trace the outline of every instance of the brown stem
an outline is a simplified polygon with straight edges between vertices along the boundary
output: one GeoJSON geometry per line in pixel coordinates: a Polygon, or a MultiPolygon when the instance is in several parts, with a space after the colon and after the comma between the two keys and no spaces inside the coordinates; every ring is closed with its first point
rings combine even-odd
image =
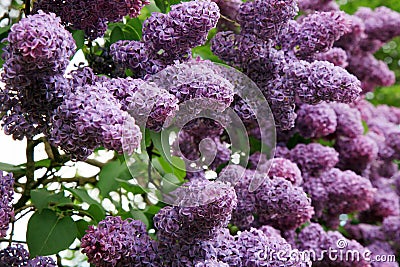
{"type": "Polygon", "coordinates": [[[28,200],[29,200],[30,196],[30,192],[34,183],[35,162],[34,159],[34,148],[37,144],[37,142],[31,139],[27,139],[26,157],[27,161],[26,166],[26,170],[25,175],[27,179],[24,190],[22,193],[22,195],[18,201],[14,206],[14,209],[17,210],[25,205],[28,200]]]}
{"type": "Polygon", "coordinates": [[[27,17],[30,13],[31,0],[25,0],[25,5],[24,12],[27,17]]]}

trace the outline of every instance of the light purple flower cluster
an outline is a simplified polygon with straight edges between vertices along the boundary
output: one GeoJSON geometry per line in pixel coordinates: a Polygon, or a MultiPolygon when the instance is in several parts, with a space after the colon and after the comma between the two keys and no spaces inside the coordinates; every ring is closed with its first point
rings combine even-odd
{"type": "Polygon", "coordinates": [[[373,202],[375,190],[367,178],[360,176],[349,170],[343,171],[333,168],[315,177],[307,177],[303,186],[304,190],[310,195],[317,218],[321,218],[331,227],[336,228],[339,224],[339,215],[368,209],[373,202]]]}
{"type": "Polygon", "coordinates": [[[382,225],[382,229],[384,233],[394,249],[400,249],[400,216],[392,216],[385,218],[382,225]]]}
{"type": "Polygon", "coordinates": [[[70,85],[63,75],[69,61],[69,57],[74,53],[76,46],[71,34],[60,25],[60,20],[53,14],[40,13],[27,17],[12,26],[7,39],[7,45],[2,56],[5,61],[3,67],[2,80],[5,84],[5,89],[0,92],[0,99],[2,103],[0,110],[5,113],[2,125],[6,134],[13,135],[14,139],[20,140],[26,137],[31,137],[40,133],[46,133],[52,110],[62,101],[62,97],[69,89],[70,85]]]}
{"type": "Polygon", "coordinates": [[[287,1],[275,0],[261,1],[263,0],[254,0],[242,4],[240,7],[237,18],[238,23],[240,24],[242,33],[255,35],[260,38],[266,40],[276,38],[276,36],[280,34],[281,28],[298,13],[297,1],[291,0],[287,1]]]}
{"type": "MultiPolygon", "coordinates": [[[[239,8],[238,21],[241,26],[241,32],[236,34],[232,31],[218,32],[211,41],[211,50],[221,59],[234,66],[239,68],[253,80],[260,87],[270,106],[274,116],[276,126],[283,131],[293,128],[296,119],[295,108],[296,100],[300,103],[316,104],[322,101],[336,101],[349,103],[356,99],[361,91],[361,84],[355,76],[351,75],[344,69],[329,62],[319,60],[312,62],[307,62],[299,59],[314,60],[318,53],[327,52],[332,48],[335,41],[349,30],[349,23],[343,13],[339,12],[316,13],[305,17],[299,22],[291,20],[297,12],[296,1],[259,1],[244,2],[239,8]],[[273,9],[273,14],[267,15],[273,9]],[[324,21],[323,26],[320,21],[324,21]]],[[[339,66],[346,56],[344,51],[337,48],[331,52],[333,58],[338,57],[337,61],[331,60],[339,66]]]]}
{"type": "Polygon", "coordinates": [[[303,137],[308,138],[318,138],[326,136],[335,132],[337,125],[337,117],[335,111],[326,103],[321,103],[316,105],[311,105],[305,104],[301,105],[297,111],[296,129],[303,137]]]}
{"type": "Polygon", "coordinates": [[[343,67],[341,68],[346,68],[348,65],[348,60],[346,51],[341,48],[337,47],[332,48],[326,52],[319,53],[315,55],[315,59],[321,61],[327,61],[332,63],[336,66],[343,67]]]}
{"type": "Polygon", "coordinates": [[[366,249],[355,240],[348,240],[340,233],[336,231],[331,231],[325,232],[321,225],[316,223],[312,223],[304,228],[297,236],[297,248],[300,250],[306,250],[315,252],[316,258],[312,264],[313,266],[354,267],[367,267],[371,265],[367,260],[361,257],[360,258],[342,257],[335,260],[330,257],[323,257],[323,251],[328,251],[328,249],[337,249],[342,251],[343,255],[349,255],[346,251],[358,251],[361,255],[365,255],[366,249]],[[345,247],[341,247],[344,243],[345,247]]]}
{"type": "MultiPolygon", "coordinates": [[[[235,187],[238,198],[238,205],[232,216],[232,222],[238,227],[242,229],[246,229],[253,225],[270,225],[278,229],[294,229],[310,219],[314,212],[309,198],[307,197],[302,188],[294,185],[283,177],[275,176],[271,179],[262,174],[252,170],[243,170],[240,166],[236,166],[231,170],[237,172],[240,179],[234,179],[238,181],[235,187]],[[253,179],[264,181],[254,192],[249,192],[249,185],[253,179]]],[[[228,166],[224,170],[228,175],[232,166],[228,166]]]]}
{"type": "MultiPolygon", "coordinates": [[[[299,186],[302,184],[303,180],[300,169],[299,169],[297,165],[288,159],[276,157],[270,160],[266,164],[267,167],[268,165],[269,170],[267,169],[265,170],[268,172],[268,176],[272,179],[276,177],[284,178],[290,182],[295,186],[299,186]]],[[[257,168],[261,171],[263,171],[263,166],[257,168]]]]}
{"type": "Polygon", "coordinates": [[[99,1],[91,0],[87,1],[75,0],[69,0],[65,1],[59,0],[39,0],[34,3],[32,12],[36,13],[40,10],[49,13],[54,13],[61,18],[64,25],[77,29],[84,30],[86,35],[92,39],[103,36],[107,28],[107,22],[114,22],[121,21],[124,16],[137,17],[144,6],[149,4],[150,2],[146,0],[123,0],[99,1]]]}
{"type": "Polygon", "coordinates": [[[175,192],[177,199],[178,206],[172,207],[168,206],[162,209],[154,218],[154,224],[157,230],[158,240],[169,243],[173,243],[177,242],[182,243],[193,244],[201,240],[207,240],[212,239],[216,232],[221,228],[226,227],[231,218],[232,209],[235,209],[237,201],[235,190],[228,185],[223,184],[219,182],[210,182],[206,180],[195,180],[185,184],[175,192]]]}
{"type": "Polygon", "coordinates": [[[6,174],[0,170],[0,237],[5,237],[10,224],[11,220],[14,216],[12,205],[13,196],[14,192],[13,185],[14,187],[14,181],[12,173],[6,174]]]}
{"type": "Polygon", "coordinates": [[[21,245],[17,244],[16,246],[9,246],[0,251],[0,266],[14,266],[41,267],[55,267],[57,266],[53,259],[49,257],[38,256],[34,258],[30,259],[28,251],[21,245]]]}
{"type": "Polygon", "coordinates": [[[90,225],[81,241],[82,252],[86,254],[90,262],[96,266],[152,266],[157,260],[156,248],[156,243],[152,241],[147,233],[145,225],[140,221],[130,219],[124,220],[119,217],[109,216],[98,224],[97,229],[90,225]]]}
{"type": "Polygon", "coordinates": [[[320,11],[334,11],[339,10],[339,6],[338,5],[335,1],[329,0],[303,0],[299,1],[299,6],[300,10],[309,11],[315,11],[313,10],[320,11]]]}
{"type": "Polygon", "coordinates": [[[87,85],[75,88],[73,92],[65,96],[64,100],[60,106],[55,111],[51,121],[52,127],[50,134],[50,140],[54,145],[59,146],[68,153],[75,159],[85,159],[101,144],[107,149],[115,150],[120,153],[124,152],[131,153],[139,146],[141,138],[141,133],[133,118],[127,112],[122,110],[121,106],[112,94],[108,87],[101,83],[96,83],[93,85],[87,85]]]}
{"type": "Polygon", "coordinates": [[[309,59],[316,53],[327,52],[339,38],[350,30],[349,25],[350,23],[346,20],[345,13],[340,11],[333,12],[316,12],[302,18],[298,25],[290,27],[287,33],[283,34],[281,42],[282,48],[290,53],[294,53],[299,59],[309,59]]]}
{"type": "Polygon", "coordinates": [[[395,81],[395,77],[393,72],[389,70],[387,64],[382,61],[376,59],[373,54],[388,41],[400,34],[398,27],[394,27],[400,22],[400,13],[396,12],[385,7],[379,7],[374,10],[362,7],[353,15],[347,15],[347,19],[352,22],[351,28],[349,32],[341,37],[334,45],[342,48],[347,52],[348,64],[347,69],[361,80],[362,84],[362,88],[364,93],[372,91],[379,86],[387,86],[392,85],[395,81]]]}
{"type": "Polygon", "coordinates": [[[311,143],[309,144],[299,144],[294,147],[290,152],[290,160],[298,165],[304,175],[313,175],[317,176],[318,174],[328,170],[334,167],[339,161],[337,152],[333,148],[329,147],[316,143],[311,143]]]}
{"type": "Polygon", "coordinates": [[[209,30],[215,27],[220,16],[219,9],[216,3],[207,0],[185,2],[171,6],[171,11],[167,14],[153,12],[149,18],[144,21],[143,26],[143,41],[120,41],[114,44],[110,48],[110,52],[115,62],[125,67],[133,70],[136,77],[142,77],[146,74],[153,74],[161,70],[177,61],[184,62],[191,58],[191,48],[204,44],[209,30]]]}

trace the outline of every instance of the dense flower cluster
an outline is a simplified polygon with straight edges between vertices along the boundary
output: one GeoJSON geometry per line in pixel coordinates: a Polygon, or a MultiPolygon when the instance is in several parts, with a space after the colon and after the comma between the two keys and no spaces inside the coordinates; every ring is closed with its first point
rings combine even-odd
{"type": "Polygon", "coordinates": [[[43,267],[55,267],[57,266],[53,259],[49,257],[38,256],[34,258],[30,259],[28,251],[21,245],[17,244],[19,245],[13,246],[9,246],[2,250],[0,250],[0,266],[12,266],[43,267]]]}
{"type": "Polygon", "coordinates": [[[137,17],[144,6],[149,4],[150,2],[146,0],[135,0],[101,1],[91,0],[87,1],[73,0],[61,1],[63,0],[40,0],[34,2],[33,13],[43,10],[44,12],[53,13],[60,17],[63,22],[66,26],[70,26],[75,29],[84,30],[87,36],[93,39],[100,37],[104,34],[107,28],[107,22],[116,22],[122,20],[123,16],[137,17]]]}
{"type": "Polygon", "coordinates": [[[155,250],[156,248],[154,243],[147,234],[146,227],[141,221],[133,220],[123,220],[119,217],[109,217],[99,223],[96,229],[92,226],[89,227],[81,241],[82,252],[88,256],[89,262],[97,266],[153,266],[152,263],[156,258],[155,250]]]}
{"type": "Polygon", "coordinates": [[[74,52],[76,46],[71,34],[62,27],[60,19],[53,14],[40,13],[30,16],[13,25],[7,39],[8,43],[2,56],[5,61],[3,67],[2,80],[5,84],[5,89],[0,92],[1,111],[7,113],[3,117],[2,125],[6,134],[13,135],[14,139],[22,139],[26,137],[32,137],[37,134],[47,131],[49,118],[51,117],[51,112],[62,100],[63,94],[69,90],[69,83],[64,79],[63,74],[69,62],[69,58],[74,52]]]}
{"type": "Polygon", "coordinates": [[[11,220],[13,217],[13,211],[12,206],[11,207],[14,192],[13,188],[14,184],[13,174],[6,174],[0,170],[0,226],[0,237],[5,237],[11,220]]]}
{"type": "Polygon", "coordinates": [[[111,54],[115,62],[123,67],[132,69],[136,77],[142,77],[146,74],[153,74],[158,72],[176,61],[184,62],[191,58],[190,50],[191,48],[204,44],[209,30],[215,27],[220,16],[219,9],[216,3],[206,0],[202,1],[195,1],[185,2],[171,7],[171,11],[167,14],[154,12],[143,24],[143,41],[119,41],[111,46],[111,54]]]}
{"type": "Polygon", "coordinates": [[[339,52],[337,48],[331,55],[333,63],[326,61],[322,56],[318,61],[318,53],[329,53],[335,41],[350,30],[344,13],[338,12],[326,12],[312,14],[304,18],[299,22],[292,20],[297,11],[296,3],[292,1],[287,2],[277,1],[249,1],[239,7],[238,21],[241,26],[241,30],[239,34],[232,31],[218,32],[212,40],[211,49],[219,58],[234,66],[238,67],[254,81],[259,86],[270,105],[275,118],[276,126],[284,130],[293,128],[296,117],[295,111],[296,99],[308,104],[316,104],[322,101],[336,101],[349,103],[356,99],[361,91],[359,80],[339,66],[343,65],[343,51],[339,52]],[[269,13],[271,9],[275,9],[274,16],[269,13]],[[340,56],[335,56],[335,51],[340,56]]]}

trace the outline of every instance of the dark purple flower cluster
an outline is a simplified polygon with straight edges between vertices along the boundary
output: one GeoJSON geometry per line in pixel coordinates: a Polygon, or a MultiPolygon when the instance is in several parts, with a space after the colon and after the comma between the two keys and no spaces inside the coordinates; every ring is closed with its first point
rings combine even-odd
{"type": "Polygon", "coordinates": [[[297,1],[292,0],[288,1],[274,0],[265,1],[259,0],[254,0],[242,4],[239,9],[238,13],[237,20],[241,27],[241,32],[245,34],[251,34],[265,40],[276,38],[276,36],[280,34],[281,28],[298,13],[297,1]]]}
{"type": "Polygon", "coordinates": [[[169,206],[162,209],[154,218],[154,224],[157,230],[157,235],[159,240],[164,242],[173,243],[178,242],[192,244],[202,240],[207,240],[212,239],[216,232],[221,228],[226,227],[231,217],[232,210],[236,207],[237,200],[234,188],[218,182],[210,182],[206,180],[195,180],[183,185],[176,193],[176,202],[178,206],[171,207],[169,206]]]}
{"type": "Polygon", "coordinates": [[[327,61],[332,63],[336,66],[343,67],[341,68],[345,68],[348,66],[348,62],[347,55],[346,51],[341,48],[337,47],[332,48],[326,52],[319,53],[315,55],[315,59],[321,61],[327,61]]]}
{"type": "Polygon", "coordinates": [[[49,257],[38,256],[34,258],[30,259],[28,251],[21,245],[17,244],[19,245],[14,246],[10,246],[0,251],[0,265],[5,267],[12,266],[20,267],[24,266],[31,267],[55,267],[57,266],[53,259],[49,257]]]}
{"type": "Polygon", "coordinates": [[[329,0],[302,0],[298,2],[300,10],[307,11],[315,11],[313,10],[320,11],[334,11],[339,10],[339,6],[338,5],[335,1],[329,0]]]}
{"type": "Polygon", "coordinates": [[[128,219],[123,221],[120,217],[113,217],[109,216],[98,224],[97,229],[90,225],[81,241],[82,252],[86,254],[90,262],[96,266],[154,266],[153,264],[157,259],[156,248],[156,243],[152,241],[147,233],[145,225],[140,221],[128,219]]]}
{"type": "Polygon", "coordinates": [[[298,25],[292,25],[297,22],[292,22],[291,26],[285,34],[283,34],[281,42],[282,48],[290,53],[294,53],[299,59],[310,59],[314,54],[329,51],[333,46],[334,42],[338,40],[339,38],[350,30],[349,26],[350,24],[346,19],[344,12],[336,11],[330,12],[316,12],[302,18],[298,25]]]}
{"type": "Polygon", "coordinates": [[[6,174],[0,170],[0,237],[5,237],[11,221],[14,216],[12,205],[13,196],[14,192],[13,185],[14,187],[14,181],[12,173],[6,174]]]}
{"type": "Polygon", "coordinates": [[[185,2],[172,6],[170,12],[166,14],[154,12],[143,24],[143,41],[120,41],[112,45],[110,53],[117,64],[132,69],[136,77],[142,77],[146,74],[154,74],[177,61],[184,62],[191,58],[191,48],[204,44],[209,30],[215,27],[220,16],[218,5],[208,0],[203,1],[195,1],[185,2]]]}
{"type": "MultiPolygon", "coordinates": [[[[241,32],[237,34],[231,31],[218,32],[211,42],[211,50],[220,58],[233,66],[238,67],[258,85],[269,103],[275,119],[276,126],[284,131],[293,128],[296,119],[295,108],[296,101],[311,104],[316,104],[322,101],[336,101],[349,103],[356,99],[361,91],[359,82],[356,77],[350,74],[344,69],[329,62],[319,60],[313,61],[319,53],[325,52],[329,53],[335,41],[349,30],[348,23],[343,13],[337,12],[313,14],[305,17],[299,22],[291,20],[297,11],[296,3],[284,1],[250,1],[240,6],[238,20],[241,25],[241,32]],[[279,10],[274,15],[266,16],[270,9],[279,10]],[[308,59],[312,62],[303,61],[299,59],[308,59]],[[321,27],[321,20],[326,23],[321,27]]],[[[331,52],[333,62],[339,66],[346,56],[344,51],[337,48],[331,52]]]]}
{"type": "Polygon", "coordinates": [[[333,168],[315,177],[307,177],[303,186],[304,190],[310,195],[315,212],[316,217],[324,220],[328,226],[335,228],[339,226],[339,215],[360,211],[367,210],[373,202],[375,190],[367,178],[360,176],[349,170],[343,171],[333,168]]]}
{"type": "Polygon", "coordinates": [[[3,67],[2,80],[5,84],[5,89],[0,92],[0,99],[2,103],[0,111],[5,112],[2,125],[6,134],[13,135],[14,139],[20,140],[26,137],[31,137],[40,133],[46,133],[51,112],[62,100],[63,95],[69,90],[70,85],[63,75],[69,61],[69,57],[74,53],[76,46],[71,34],[60,25],[60,20],[53,14],[40,13],[27,17],[12,26],[7,39],[8,44],[4,49],[2,56],[5,61],[3,67]]]}
{"type": "Polygon", "coordinates": [[[36,13],[40,10],[49,13],[54,13],[61,18],[64,25],[77,29],[84,30],[86,35],[92,39],[103,36],[107,28],[107,22],[116,22],[122,20],[123,16],[137,17],[144,6],[149,4],[150,2],[146,0],[123,0],[99,1],[91,0],[87,1],[73,0],[61,1],[63,0],[39,0],[34,3],[32,12],[36,13]]]}
{"type": "MultiPolygon", "coordinates": [[[[233,214],[232,221],[238,228],[246,229],[251,226],[266,225],[270,225],[278,229],[295,229],[310,219],[314,212],[310,200],[306,195],[301,187],[291,184],[289,175],[285,177],[273,176],[272,179],[264,175],[253,170],[245,170],[238,166],[228,166],[223,171],[225,176],[230,175],[236,171],[240,179],[233,179],[237,181],[235,188],[238,198],[238,205],[233,214]],[[262,182],[261,186],[251,193],[249,187],[252,180],[259,180],[262,182]]],[[[288,174],[285,170],[284,172],[279,173],[283,175],[288,174]]],[[[278,171],[273,166],[273,170],[278,171]]]]}
{"type": "Polygon", "coordinates": [[[308,144],[299,144],[294,147],[290,152],[290,160],[298,165],[304,175],[312,175],[317,176],[319,174],[332,168],[339,162],[338,154],[333,148],[329,147],[316,143],[312,143],[308,144]]]}
{"type": "Polygon", "coordinates": [[[141,133],[133,118],[127,112],[122,110],[121,106],[106,85],[99,82],[92,85],[87,85],[75,88],[75,90],[64,97],[64,101],[55,111],[51,120],[52,128],[50,134],[50,140],[54,145],[59,146],[68,153],[75,159],[85,159],[92,153],[94,149],[101,145],[108,149],[115,150],[120,153],[124,152],[131,153],[139,146],[141,138],[141,133]]]}
{"type": "Polygon", "coordinates": [[[312,105],[304,104],[300,106],[297,112],[296,129],[303,137],[308,138],[318,138],[326,136],[330,134],[334,133],[337,127],[337,117],[335,111],[326,103],[321,103],[316,105],[312,105]]]}

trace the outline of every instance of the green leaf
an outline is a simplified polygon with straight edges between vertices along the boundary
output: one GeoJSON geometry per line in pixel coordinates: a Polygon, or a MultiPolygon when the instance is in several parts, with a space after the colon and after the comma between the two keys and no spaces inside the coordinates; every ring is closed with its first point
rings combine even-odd
{"type": "Polygon", "coordinates": [[[116,28],[115,26],[111,33],[110,39],[110,43],[112,44],[120,40],[123,40],[124,38],[124,34],[120,26],[116,26],[116,28]]]}
{"type": "Polygon", "coordinates": [[[79,220],[74,223],[76,223],[77,231],[77,238],[80,239],[86,234],[86,230],[88,229],[89,223],[86,221],[82,219],[79,220]]]}
{"type": "Polygon", "coordinates": [[[7,33],[10,29],[11,27],[11,25],[6,25],[8,26],[0,27],[0,35],[7,33]]]}
{"type": "Polygon", "coordinates": [[[31,198],[32,202],[38,210],[38,211],[42,211],[44,208],[48,208],[51,204],[55,206],[57,206],[61,204],[65,204],[72,203],[71,199],[64,196],[63,192],[60,192],[56,194],[52,193],[47,190],[42,188],[43,189],[36,189],[31,191],[31,198]]]}
{"type": "Polygon", "coordinates": [[[49,159],[45,159],[41,160],[35,162],[35,167],[44,167],[46,168],[50,167],[51,163],[51,160],[49,159]]]}
{"type": "Polygon", "coordinates": [[[147,217],[144,213],[143,211],[135,209],[131,209],[130,212],[130,214],[133,219],[142,221],[146,226],[148,229],[149,227],[149,221],[147,217]]]}
{"type": "Polygon", "coordinates": [[[106,214],[105,211],[100,205],[96,204],[92,204],[87,211],[97,223],[104,219],[106,214]]]}
{"type": "Polygon", "coordinates": [[[115,160],[110,162],[105,165],[104,165],[99,174],[99,181],[96,186],[100,189],[100,194],[104,197],[108,195],[108,193],[118,188],[118,183],[115,179],[118,175],[120,172],[121,164],[119,160],[115,160]]]}
{"type": "Polygon", "coordinates": [[[84,31],[82,30],[74,30],[72,34],[73,37],[75,41],[77,48],[77,50],[81,49],[84,45],[85,38],[84,31]]]}
{"type": "Polygon", "coordinates": [[[138,185],[134,185],[125,180],[120,179],[116,178],[115,180],[121,185],[121,187],[125,189],[125,190],[134,194],[142,194],[146,192],[143,188],[138,185]]]}
{"type": "Polygon", "coordinates": [[[155,0],[155,3],[158,8],[159,8],[162,13],[166,13],[169,12],[170,6],[170,4],[168,0],[155,0]]]}
{"type": "Polygon", "coordinates": [[[136,31],[136,29],[129,25],[124,25],[124,28],[122,30],[124,35],[124,39],[127,40],[139,40],[141,39],[141,35],[136,31]]]}
{"type": "Polygon", "coordinates": [[[135,32],[139,35],[140,39],[142,36],[142,21],[138,18],[129,18],[126,25],[127,25],[134,28],[135,32]]]}
{"type": "Polygon", "coordinates": [[[367,125],[366,121],[362,120],[362,123],[364,131],[363,133],[364,135],[368,133],[369,129],[368,125],[367,125]]]}
{"type": "Polygon", "coordinates": [[[18,166],[12,165],[13,164],[4,163],[0,162],[0,170],[8,172],[12,172],[15,175],[20,175],[25,174],[25,169],[22,165],[18,166]]]}
{"type": "Polygon", "coordinates": [[[79,188],[65,188],[64,186],[64,189],[71,192],[76,198],[82,202],[88,203],[89,205],[94,204],[100,205],[100,203],[92,198],[93,197],[90,197],[86,190],[79,188]]]}
{"type": "Polygon", "coordinates": [[[53,210],[45,209],[41,212],[35,212],[30,219],[28,223],[26,238],[31,258],[42,254],[44,256],[54,254],[66,249],[70,246],[77,236],[77,228],[75,223],[71,217],[59,217],[53,210]]]}
{"type": "Polygon", "coordinates": [[[212,53],[209,45],[205,45],[203,46],[199,46],[192,49],[192,54],[194,58],[196,57],[200,57],[203,59],[207,59],[211,61],[219,63],[223,63],[224,62],[217,57],[217,56],[212,53]]]}
{"type": "Polygon", "coordinates": [[[161,133],[152,131],[149,131],[150,136],[154,146],[158,151],[163,158],[169,158],[171,157],[170,150],[169,138],[169,134],[164,133],[162,136],[161,133]]]}

